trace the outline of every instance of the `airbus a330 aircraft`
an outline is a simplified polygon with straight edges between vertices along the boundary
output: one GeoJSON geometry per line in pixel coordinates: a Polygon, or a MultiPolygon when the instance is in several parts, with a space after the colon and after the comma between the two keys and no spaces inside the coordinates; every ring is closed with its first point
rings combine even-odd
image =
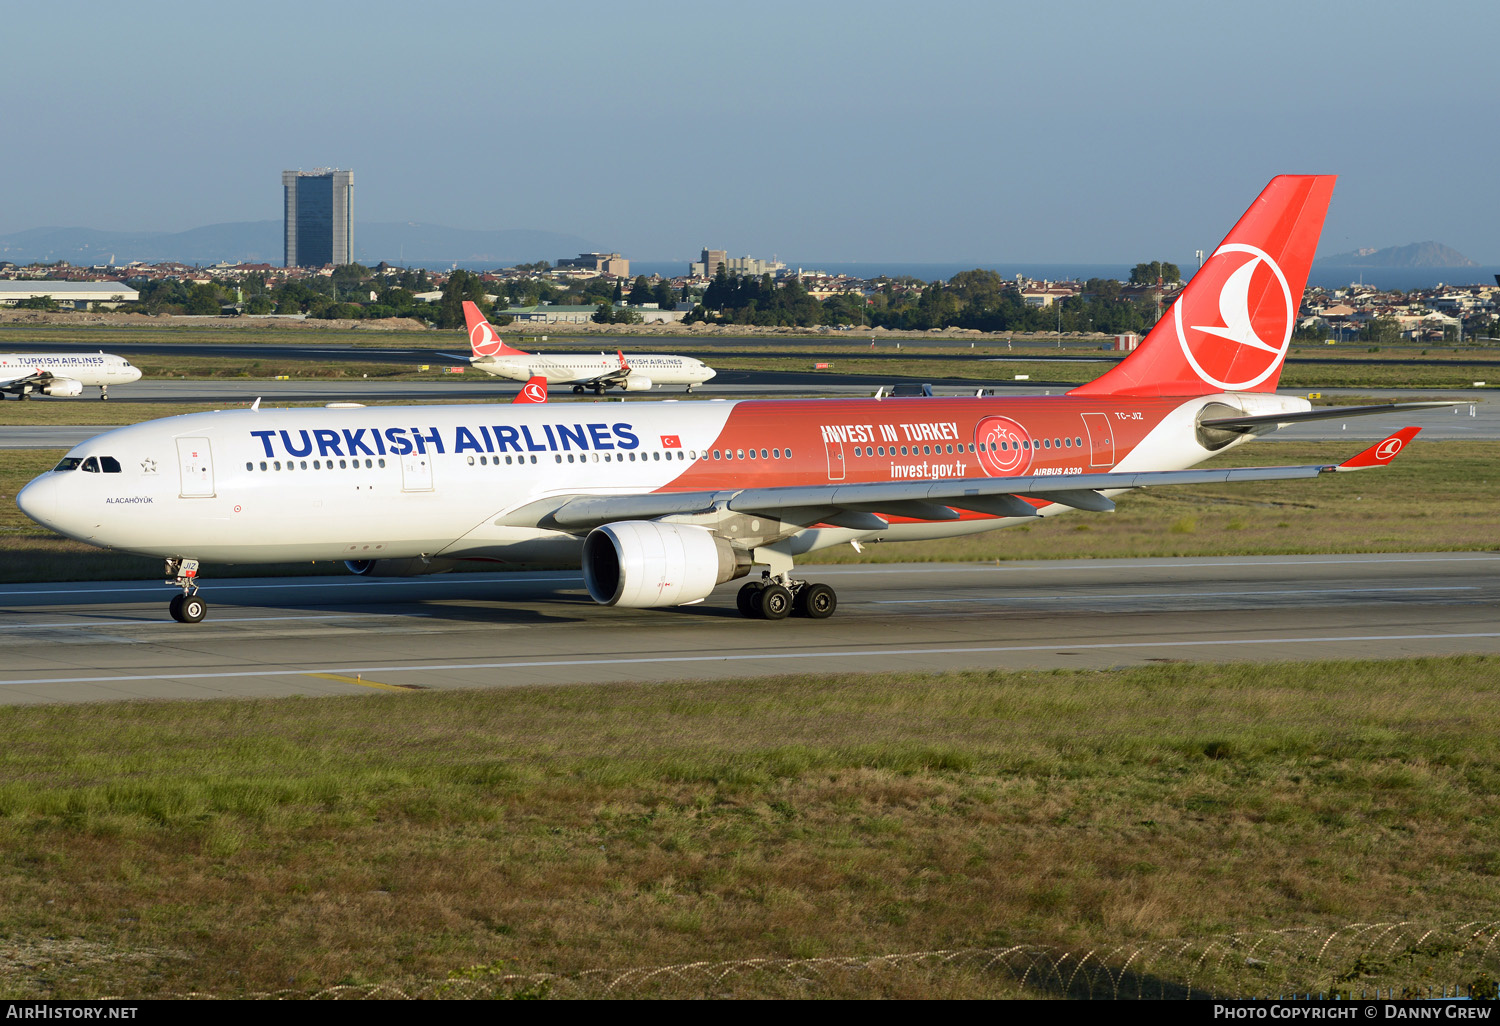
{"type": "MultiPolygon", "coordinates": [[[[613,387],[628,391],[648,391],[655,385],[685,385],[687,390],[714,377],[716,372],[701,361],[689,357],[666,354],[638,355],[628,359],[618,350],[615,356],[583,354],[530,354],[511,347],[502,340],[494,327],[486,321],[474,303],[465,301],[463,305],[472,351],[468,363],[487,374],[522,381],[541,375],[552,385],[572,385],[575,394],[591,389],[598,395],[613,387]]],[[[442,354],[454,359],[467,359],[453,354],[442,354]]]]}
{"type": "Polygon", "coordinates": [[[96,354],[80,353],[66,354],[0,354],[0,399],[8,392],[23,400],[35,393],[56,397],[76,397],[81,395],[84,386],[99,386],[101,399],[108,399],[108,387],[112,384],[124,384],[140,380],[142,373],[123,358],[101,352],[96,354]]]}
{"type": "Polygon", "coordinates": [[[175,619],[196,622],[207,608],[197,593],[199,561],[242,563],[340,559],[355,572],[430,573],[460,560],[580,564],[590,596],[606,606],[659,607],[700,602],[720,583],[762,571],[738,593],[741,612],[753,617],[831,616],[837,603],[832,588],[791,577],[798,556],[835,545],[939,538],[993,530],[1072,510],[1110,511],[1119,493],[1136,487],[1291,479],[1385,465],[1420,429],[1410,426],[1341,464],[1188,470],[1217,453],[1288,424],[1449,403],[1312,409],[1307,400],[1274,393],[1335,179],[1327,176],[1280,176],[1271,182],[1138,349],[1101,377],[1062,396],[636,403],[621,406],[483,405],[226,411],[178,416],[114,430],[75,447],[54,470],[31,481],[17,497],[22,511],[42,525],[93,545],[165,557],[175,619]]]}

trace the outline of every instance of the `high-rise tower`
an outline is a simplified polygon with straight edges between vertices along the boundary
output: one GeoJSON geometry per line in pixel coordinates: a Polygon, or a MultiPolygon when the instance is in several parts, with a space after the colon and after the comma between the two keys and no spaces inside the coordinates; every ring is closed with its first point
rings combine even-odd
{"type": "Polygon", "coordinates": [[[285,233],[284,238],[284,265],[288,267],[320,267],[326,264],[340,265],[352,263],[352,207],[353,171],[321,168],[311,172],[283,171],[285,233]]]}

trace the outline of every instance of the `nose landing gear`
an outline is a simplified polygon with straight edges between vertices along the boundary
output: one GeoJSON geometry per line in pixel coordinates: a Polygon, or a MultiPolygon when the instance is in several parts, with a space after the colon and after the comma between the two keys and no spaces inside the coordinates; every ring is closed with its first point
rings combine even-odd
{"type": "Polygon", "coordinates": [[[169,605],[169,612],[173,619],[182,623],[196,623],[202,621],[206,614],[206,602],[197,596],[197,577],[199,560],[182,558],[167,558],[165,562],[166,584],[182,588],[182,595],[174,596],[169,605]]]}
{"type": "Polygon", "coordinates": [[[760,582],[749,582],[741,588],[736,597],[737,608],[743,617],[773,620],[784,619],[790,615],[815,619],[829,618],[837,608],[837,597],[834,589],[825,584],[793,580],[784,574],[774,577],[767,571],[760,582]]]}

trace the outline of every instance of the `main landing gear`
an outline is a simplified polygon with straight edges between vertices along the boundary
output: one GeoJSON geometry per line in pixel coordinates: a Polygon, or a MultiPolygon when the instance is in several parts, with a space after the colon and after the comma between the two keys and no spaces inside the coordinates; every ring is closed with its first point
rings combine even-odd
{"type": "Polygon", "coordinates": [[[169,611],[174,620],[183,623],[196,623],[202,621],[206,614],[206,602],[197,596],[197,574],[200,561],[183,558],[166,558],[165,565],[166,584],[182,588],[183,593],[173,598],[169,604],[169,611]]]}
{"type": "Polygon", "coordinates": [[[746,583],[738,592],[736,600],[738,610],[744,617],[780,620],[792,615],[816,619],[829,618],[838,607],[835,590],[826,584],[792,580],[787,574],[772,576],[769,570],[763,574],[763,581],[746,583]]]}

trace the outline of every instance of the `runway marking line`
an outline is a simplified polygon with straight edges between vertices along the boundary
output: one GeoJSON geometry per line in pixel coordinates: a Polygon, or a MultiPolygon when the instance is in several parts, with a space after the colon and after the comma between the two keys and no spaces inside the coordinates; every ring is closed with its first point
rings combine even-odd
{"type": "Polygon", "coordinates": [[[361,674],[357,674],[353,677],[331,673],[312,672],[304,674],[307,676],[331,680],[371,688],[401,691],[427,690],[429,689],[419,685],[396,685],[364,680],[361,674]]]}
{"type": "Polygon", "coordinates": [[[1166,648],[1193,648],[1251,645],[1321,644],[1384,641],[1500,639],[1500,631],[1451,633],[1253,638],[1180,641],[1103,642],[1078,645],[1061,641],[1048,644],[1001,646],[965,646],[948,648],[872,649],[778,653],[761,652],[719,655],[671,656],[445,664],[418,664],[327,669],[294,668],[198,673],[168,673],[91,677],[0,680],[0,685],[39,685],[63,683],[120,683],[138,681],[220,679],[295,676],[323,676],[371,673],[461,671],[504,669],[539,669],[574,666],[752,662],[759,661],[867,657],[952,655],[1166,648]]]}

